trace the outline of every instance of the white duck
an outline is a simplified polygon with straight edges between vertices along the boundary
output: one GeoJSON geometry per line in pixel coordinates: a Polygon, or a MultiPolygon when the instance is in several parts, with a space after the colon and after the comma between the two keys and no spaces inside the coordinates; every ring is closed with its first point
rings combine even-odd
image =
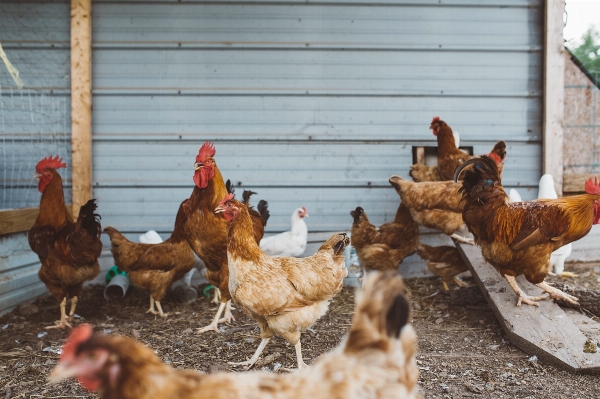
{"type": "MultiPolygon", "coordinates": [[[[554,269],[554,274],[562,276],[576,277],[576,274],[569,272],[564,272],[564,265],[565,261],[572,252],[572,242],[552,252],[550,259],[550,262],[554,269]]],[[[554,183],[552,175],[548,174],[544,174],[540,179],[539,186],[538,199],[557,199],[558,197],[554,187],[554,183]]],[[[517,190],[511,189],[509,193],[510,202],[522,202],[521,198],[517,190]]]]}
{"type": "Polygon", "coordinates": [[[299,257],[304,253],[307,243],[308,230],[304,218],[309,216],[305,207],[300,207],[293,212],[291,216],[291,231],[287,231],[279,234],[263,238],[260,242],[260,248],[267,254],[274,257],[299,257]]]}

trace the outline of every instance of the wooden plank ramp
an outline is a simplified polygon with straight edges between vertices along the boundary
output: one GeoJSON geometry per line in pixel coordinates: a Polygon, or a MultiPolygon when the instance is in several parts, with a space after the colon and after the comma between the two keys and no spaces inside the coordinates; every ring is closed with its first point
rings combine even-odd
{"type": "MultiPolygon", "coordinates": [[[[600,373],[600,353],[586,353],[582,351],[587,338],[568,315],[557,305],[552,301],[547,300],[539,302],[540,308],[524,304],[517,308],[517,297],[507,281],[488,263],[483,258],[479,247],[466,244],[457,243],[456,245],[472,273],[477,284],[488,301],[501,325],[511,342],[520,349],[531,355],[536,355],[540,360],[566,369],[572,372],[585,373],[600,373]]],[[[539,296],[543,291],[528,281],[521,275],[517,280],[518,284],[528,295],[539,296]]],[[[600,324],[588,318],[588,325],[600,324]]]]}

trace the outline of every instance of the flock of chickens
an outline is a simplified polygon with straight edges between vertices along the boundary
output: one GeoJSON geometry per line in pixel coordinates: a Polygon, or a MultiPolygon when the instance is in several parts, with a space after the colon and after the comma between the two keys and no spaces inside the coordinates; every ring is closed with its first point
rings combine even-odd
{"type": "MultiPolygon", "coordinates": [[[[217,324],[234,320],[231,301],[258,323],[262,340],[251,359],[233,364],[252,367],[274,334],[282,337],[295,347],[299,372],[288,375],[253,373],[204,375],[195,372],[175,370],[161,362],[151,350],[127,338],[94,334],[88,325],[74,329],[50,378],[55,381],[74,376],[89,390],[101,390],[104,397],[283,397],[315,395],[334,397],[415,397],[418,374],[415,361],[416,338],[409,322],[409,299],[397,269],[404,258],[416,252],[428,262],[428,267],[445,282],[463,283],[456,276],[467,268],[454,246],[432,247],[419,243],[419,224],[439,230],[457,240],[480,245],[483,255],[511,284],[521,302],[536,306],[538,300],[556,298],[576,303],[577,299],[543,282],[551,268],[550,257],[554,251],[586,235],[600,219],[600,184],[590,179],[585,185],[586,194],[565,198],[511,203],[501,184],[502,162],[506,156],[506,144],[500,140],[488,155],[473,157],[458,149],[451,128],[437,117],[430,124],[438,143],[438,166],[413,165],[410,172],[413,182],[392,175],[390,182],[402,199],[393,222],[373,227],[361,206],[352,211],[351,241],[365,270],[381,270],[366,277],[348,337],[332,352],[324,355],[307,369],[302,357],[300,334],[326,313],[330,299],[340,291],[347,273],[343,252],[351,240],[344,232],[333,234],[312,257],[296,258],[305,250],[307,229],[302,219],[309,215],[303,206],[292,213],[292,231],[262,239],[269,216],[267,201],[261,200],[255,209],[248,203],[253,192],[245,191],[241,201],[236,200],[231,185],[225,182],[215,160],[216,148],[208,141],[201,147],[194,164],[194,192],[180,204],[171,238],[159,244],[132,243],[113,227],[106,227],[116,265],[127,272],[133,285],[150,292],[150,312],[165,317],[160,303],[170,285],[195,267],[195,254],[204,261],[207,280],[214,285],[219,308],[212,322],[196,332],[219,331],[217,324]],[[550,295],[542,297],[529,297],[517,286],[515,277],[522,274],[550,295]],[[465,237],[467,228],[473,235],[473,239],[465,237]],[[140,376],[139,367],[147,371],[140,376]]],[[[39,276],[60,303],[61,317],[53,328],[70,327],[83,283],[99,274],[98,258],[102,249],[100,219],[93,199],[85,203],[75,221],[65,206],[61,176],[55,170],[67,166],[59,159],[50,157],[40,161],[36,167],[41,197],[39,216],[29,233],[29,243],[42,262],[39,276]],[[67,317],[67,298],[71,298],[71,308],[67,317]]]]}

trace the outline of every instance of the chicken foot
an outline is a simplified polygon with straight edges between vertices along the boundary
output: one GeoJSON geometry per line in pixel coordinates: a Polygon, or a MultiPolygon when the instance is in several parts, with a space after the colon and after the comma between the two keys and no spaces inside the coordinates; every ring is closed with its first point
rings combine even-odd
{"type": "Polygon", "coordinates": [[[220,304],[216,314],[212,322],[208,325],[202,328],[196,329],[196,334],[200,334],[212,330],[220,333],[220,330],[218,328],[218,324],[223,321],[228,322],[235,320],[231,312],[232,307],[231,306],[231,300],[228,300],[226,303],[222,302],[220,304]],[[224,310],[226,310],[225,315],[222,319],[220,317],[224,310]]]}
{"type": "Polygon", "coordinates": [[[250,369],[256,362],[259,358],[270,339],[271,338],[263,338],[261,342],[252,357],[246,361],[242,362],[228,362],[228,364],[235,366],[247,366],[246,370],[250,369]]]}
{"type": "Polygon", "coordinates": [[[45,327],[45,329],[65,328],[66,327],[72,328],[71,324],[68,323],[66,313],[66,305],[67,299],[65,296],[60,304],[61,317],[60,320],[55,322],[55,325],[45,327]]]}
{"type": "MultiPolygon", "coordinates": [[[[539,307],[539,305],[536,301],[544,300],[549,299],[549,296],[543,296],[533,297],[526,294],[518,285],[514,276],[504,275],[504,277],[508,282],[513,290],[514,290],[518,297],[518,301],[517,306],[521,306],[521,303],[525,303],[534,306],[539,307]]],[[[543,289],[545,288],[539,287],[543,289]]]]}
{"type": "Polygon", "coordinates": [[[567,294],[560,290],[549,285],[545,282],[543,282],[535,285],[542,289],[549,294],[547,298],[550,299],[550,298],[558,300],[564,300],[570,303],[575,305],[579,305],[578,298],[571,295],[567,294]]]}
{"type": "Polygon", "coordinates": [[[157,315],[157,314],[161,317],[165,317],[169,316],[169,313],[164,313],[162,307],[160,303],[160,301],[156,301],[150,294],[150,307],[147,311],[146,313],[151,313],[157,315]],[[156,309],[158,310],[155,310],[155,304],[156,305],[156,309]]]}
{"type": "Polygon", "coordinates": [[[455,233],[453,233],[450,237],[460,242],[472,245],[475,245],[474,240],[474,239],[467,238],[462,236],[455,233]]]}
{"type": "Polygon", "coordinates": [[[553,272],[549,272],[548,275],[553,276],[557,276],[557,275],[561,277],[570,277],[574,278],[579,276],[578,274],[571,272],[566,272],[564,271],[558,274],[557,274],[553,272]]]}

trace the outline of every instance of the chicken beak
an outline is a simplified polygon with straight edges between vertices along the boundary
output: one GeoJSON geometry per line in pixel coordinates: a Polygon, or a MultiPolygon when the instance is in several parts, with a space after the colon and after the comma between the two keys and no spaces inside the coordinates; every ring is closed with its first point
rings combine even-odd
{"type": "Polygon", "coordinates": [[[36,172],[35,172],[33,177],[36,178],[40,178],[41,176],[41,174],[40,174],[36,172]]]}
{"type": "Polygon", "coordinates": [[[225,210],[220,206],[218,206],[214,211],[214,213],[218,214],[219,213],[223,213],[225,210]]]}
{"type": "Polygon", "coordinates": [[[306,212],[303,217],[308,218],[309,216],[310,215],[306,212]]]}
{"type": "Polygon", "coordinates": [[[69,365],[64,363],[59,363],[52,371],[48,378],[48,379],[51,384],[55,384],[60,382],[68,378],[73,377],[77,375],[77,367],[69,367],[69,365]]]}
{"type": "Polygon", "coordinates": [[[198,162],[197,161],[194,165],[196,171],[200,169],[204,166],[202,163],[198,162]]]}

